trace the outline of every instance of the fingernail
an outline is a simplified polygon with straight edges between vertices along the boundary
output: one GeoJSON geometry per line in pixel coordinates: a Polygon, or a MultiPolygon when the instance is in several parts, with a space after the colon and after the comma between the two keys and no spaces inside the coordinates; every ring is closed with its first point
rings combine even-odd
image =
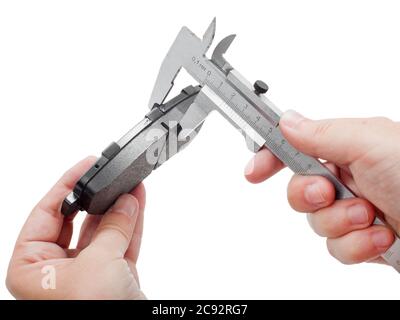
{"type": "Polygon", "coordinates": [[[347,213],[349,219],[352,225],[362,225],[367,223],[369,219],[368,218],[368,214],[366,209],[364,205],[357,204],[348,208],[347,213]]]}
{"type": "Polygon", "coordinates": [[[135,213],[137,209],[137,203],[133,197],[134,196],[128,195],[122,195],[117,201],[114,206],[112,210],[126,215],[132,217],[135,213]]]}
{"type": "Polygon", "coordinates": [[[324,203],[326,200],[320,187],[317,183],[312,184],[308,185],[305,188],[305,199],[310,203],[316,205],[324,203]]]}
{"type": "Polygon", "coordinates": [[[305,118],[301,115],[295,111],[291,110],[289,110],[283,114],[280,120],[280,125],[283,125],[289,128],[295,129],[298,127],[299,123],[303,121],[305,118]]]}
{"type": "Polygon", "coordinates": [[[393,241],[393,237],[386,231],[375,231],[377,232],[373,232],[371,236],[373,244],[374,244],[377,249],[381,252],[385,251],[391,245],[393,241]]]}
{"type": "Polygon", "coordinates": [[[245,168],[245,171],[244,172],[245,176],[251,175],[253,173],[255,164],[255,158],[253,157],[247,164],[245,168]]]}

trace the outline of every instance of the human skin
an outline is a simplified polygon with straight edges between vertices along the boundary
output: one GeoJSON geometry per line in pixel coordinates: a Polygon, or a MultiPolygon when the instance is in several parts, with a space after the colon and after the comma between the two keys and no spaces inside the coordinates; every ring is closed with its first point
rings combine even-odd
{"type": "MultiPolygon", "coordinates": [[[[357,198],[344,200],[335,200],[335,191],[333,186],[326,178],[317,176],[302,176],[294,175],[287,188],[288,200],[294,210],[308,213],[307,217],[313,230],[319,235],[327,238],[327,246],[331,255],[344,264],[353,264],[367,261],[384,262],[380,255],[386,251],[394,241],[393,231],[384,226],[372,225],[376,213],[380,212],[393,229],[399,234],[400,211],[398,204],[400,197],[400,124],[385,118],[310,120],[293,111],[289,111],[283,115],[280,121],[280,128],[285,138],[297,149],[311,156],[326,160],[326,165],[356,194],[357,198]]],[[[262,149],[250,161],[245,170],[245,176],[251,183],[261,183],[285,167],[268,149],[262,149]]]]}
{"type": "Polygon", "coordinates": [[[95,157],[90,157],[80,162],[68,171],[62,177],[40,202],[35,206],[22,229],[16,242],[13,254],[9,265],[6,284],[12,295],[18,299],[144,299],[144,295],[140,289],[138,276],[136,268],[143,228],[143,215],[145,203],[145,190],[142,184],[129,194],[122,195],[104,216],[97,216],[87,215],[81,228],[77,248],[70,249],[70,244],[73,231],[73,219],[75,215],[64,218],[60,211],[61,204],[66,195],[71,191],[78,180],[92,165],[95,161],[95,157]],[[55,280],[54,288],[43,286],[43,280],[49,267],[54,269],[55,280]]]}
{"type": "MultiPolygon", "coordinates": [[[[327,166],[356,194],[358,198],[336,201],[332,184],[323,177],[312,177],[294,176],[288,186],[288,201],[295,210],[308,213],[310,223],[315,232],[327,238],[329,252],[341,262],[348,264],[369,261],[383,262],[379,256],[389,248],[394,239],[393,233],[388,227],[372,225],[376,212],[380,211],[396,232],[399,232],[400,213],[397,204],[400,194],[400,124],[384,118],[358,119],[340,119],[311,121],[291,111],[281,116],[280,127],[283,134],[291,144],[304,153],[327,160],[327,166]]],[[[144,295],[140,289],[136,267],[143,228],[143,214],[145,202],[145,191],[143,185],[139,185],[132,193],[121,196],[113,207],[103,216],[87,216],[81,229],[77,248],[71,249],[72,225],[74,215],[66,218],[61,215],[60,208],[63,200],[78,180],[94,162],[95,158],[91,157],[82,161],[68,171],[35,207],[26,222],[17,240],[9,266],[6,283],[9,290],[17,299],[143,299],[144,295]],[[55,267],[56,284],[54,289],[44,289],[42,285],[44,267],[55,267]]],[[[267,150],[263,149],[255,155],[246,168],[245,175],[250,182],[259,183],[272,176],[285,166],[267,150]]]]}

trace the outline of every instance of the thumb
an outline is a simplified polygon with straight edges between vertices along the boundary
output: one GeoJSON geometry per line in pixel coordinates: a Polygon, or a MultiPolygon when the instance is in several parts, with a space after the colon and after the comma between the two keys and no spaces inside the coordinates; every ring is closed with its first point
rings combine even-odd
{"type": "Polygon", "coordinates": [[[132,194],[121,195],[114,205],[106,212],[99,225],[95,233],[91,246],[94,247],[104,249],[107,253],[116,258],[119,258],[124,256],[127,249],[132,238],[136,222],[137,214],[139,206],[137,199],[132,194]]]}
{"type": "Polygon", "coordinates": [[[294,147],[305,154],[333,162],[340,165],[348,165],[360,158],[370,150],[374,145],[382,143],[382,136],[385,123],[392,121],[384,118],[352,119],[337,119],[319,120],[315,121],[306,118],[294,111],[288,111],[282,115],[279,125],[282,133],[289,142],[294,147]]]}

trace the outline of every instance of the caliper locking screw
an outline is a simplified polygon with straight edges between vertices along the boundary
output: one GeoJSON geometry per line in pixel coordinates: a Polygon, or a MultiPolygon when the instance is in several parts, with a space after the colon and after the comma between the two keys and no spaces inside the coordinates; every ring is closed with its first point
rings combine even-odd
{"type": "Polygon", "coordinates": [[[264,94],[268,91],[269,88],[267,84],[260,80],[258,80],[254,83],[253,88],[254,86],[254,91],[257,95],[264,94]]]}

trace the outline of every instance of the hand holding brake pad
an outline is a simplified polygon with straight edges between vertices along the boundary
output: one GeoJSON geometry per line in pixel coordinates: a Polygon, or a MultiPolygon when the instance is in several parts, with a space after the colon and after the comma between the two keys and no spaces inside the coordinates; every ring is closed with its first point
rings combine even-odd
{"type": "Polygon", "coordinates": [[[188,111],[201,88],[189,86],[178,95],[165,104],[157,105],[133,128],[117,142],[113,142],[103,151],[101,156],[77,183],[72,193],[67,196],[62,205],[61,211],[65,215],[69,215],[79,210],[84,210],[91,214],[103,214],[115,201],[121,194],[129,192],[155,169],[182,149],[192,140],[200,129],[203,119],[196,118],[201,122],[192,122],[192,128],[180,126],[180,120],[188,111]],[[185,137],[181,138],[182,133],[185,133],[185,137]]]}

